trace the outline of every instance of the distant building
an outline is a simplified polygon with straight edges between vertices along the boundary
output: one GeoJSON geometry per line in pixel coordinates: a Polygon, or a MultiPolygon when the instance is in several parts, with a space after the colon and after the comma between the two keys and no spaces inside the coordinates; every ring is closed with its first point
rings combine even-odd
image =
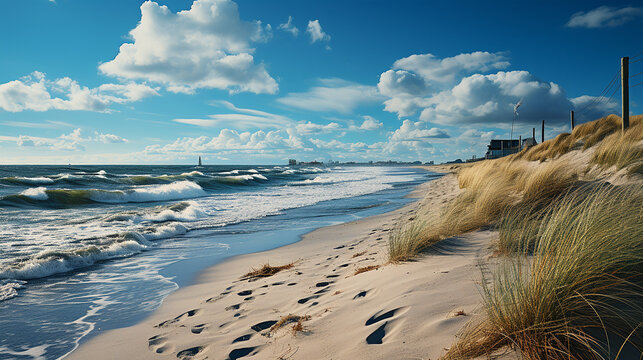
{"type": "Polygon", "coordinates": [[[297,161],[294,159],[289,159],[288,164],[289,166],[293,166],[297,165],[297,161]]]}
{"type": "Polygon", "coordinates": [[[520,148],[520,141],[517,139],[510,140],[504,139],[494,139],[496,140],[491,140],[486,153],[485,156],[486,159],[493,159],[502,157],[519,152],[520,148]]]}
{"type": "Polygon", "coordinates": [[[299,162],[299,165],[303,165],[308,166],[312,165],[319,166],[323,165],[323,163],[315,160],[316,161],[308,162],[299,162]]]}

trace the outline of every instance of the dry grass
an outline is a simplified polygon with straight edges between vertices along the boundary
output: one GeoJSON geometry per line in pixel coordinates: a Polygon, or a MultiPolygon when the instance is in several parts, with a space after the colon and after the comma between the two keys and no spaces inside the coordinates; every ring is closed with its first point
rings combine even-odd
{"type": "Polygon", "coordinates": [[[368,251],[364,251],[356,253],[351,257],[354,258],[365,255],[367,252],[368,251]]]}
{"type": "Polygon", "coordinates": [[[357,275],[368,271],[380,269],[381,265],[371,265],[369,266],[359,268],[355,271],[354,275],[357,275]]]}
{"type": "Polygon", "coordinates": [[[255,280],[259,278],[268,277],[276,274],[281,271],[290,269],[294,267],[295,263],[290,263],[285,265],[277,266],[272,266],[267,263],[259,268],[252,268],[251,271],[241,277],[242,280],[255,280]]]}
{"type": "Polygon", "coordinates": [[[303,331],[303,322],[311,319],[312,318],[308,315],[301,316],[292,314],[290,314],[281,317],[279,321],[270,328],[270,332],[274,332],[283,327],[291,323],[296,323],[293,327],[293,334],[299,331],[303,331]],[[296,326],[299,330],[295,330],[296,326]]]}
{"type": "Polygon", "coordinates": [[[624,168],[630,168],[630,172],[640,172],[643,167],[643,116],[636,116],[631,119],[630,127],[625,133],[618,131],[606,137],[597,147],[592,156],[591,162],[606,168],[615,166],[617,170],[624,168]]]}
{"type": "Polygon", "coordinates": [[[571,134],[561,134],[555,138],[524,150],[517,154],[498,159],[484,161],[458,169],[458,184],[464,191],[437,216],[426,216],[421,208],[413,220],[400,224],[391,234],[389,241],[389,258],[391,262],[405,261],[414,257],[423,250],[446,238],[475,230],[486,225],[497,225],[503,214],[527,206],[533,206],[532,210],[537,212],[558,196],[571,188],[577,183],[582,169],[576,169],[559,156],[573,150],[595,146],[591,162],[606,167],[628,168],[629,173],[643,173],[643,116],[633,116],[630,120],[630,128],[623,134],[621,130],[621,118],[615,115],[611,115],[604,118],[577,126],[571,134]],[[539,164],[533,161],[545,162],[539,164]]]}
{"type": "Polygon", "coordinates": [[[466,327],[459,340],[445,355],[444,359],[464,359],[488,355],[506,347],[516,348],[525,359],[595,359],[618,358],[621,347],[625,342],[631,349],[643,350],[643,337],[639,328],[643,320],[643,277],[641,271],[643,264],[643,188],[640,183],[634,186],[615,187],[608,184],[597,185],[591,184],[574,190],[555,201],[543,214],[536,227],[532,218],[514,216],[514,228],[528,227],[533,230],[533,258],[526,251],[522,257],[510,259],[494,273],[491,284],[483,280],[486,320],[466,327]]]}

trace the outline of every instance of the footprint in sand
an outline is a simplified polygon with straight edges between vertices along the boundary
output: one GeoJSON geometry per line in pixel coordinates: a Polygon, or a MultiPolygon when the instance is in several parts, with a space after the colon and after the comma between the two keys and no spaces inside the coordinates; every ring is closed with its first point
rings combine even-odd
{"type": "Polygon", "coordinates": [[[251,333],[248,334],[243,335],[239,337],[238,337],[232,341],[232,344],[239,342],[249,341],[253,334],[251,333]]]}
{"type": "Polygon", "coordinates": [[[382,344],[384,338],[387,334],[387,326],[396,320],[392,318],[398,313],[407,311],[409,307],[401,307],[383,313],[380,311],[376,313],[372,316],[365,322],[365,326],[369,326],[375,324],[384,320],[386,320],[383,324],[378,327],[377,329],[367,336],[366,340],[367,344],[382,344]],[[386,319],[393,319],[389,320],[386,319]]]}
{"type": "Polygon", "coordinates": [[[243,291],[242,291],[238,293],[237,294],[237,295],[242,296],[247,296],[252,294],[252,290],[245,290],[243,291]]]}
{"type": "Polygon", "coordinates": [[[353,300],[355,300],[359,298],[366,297],[366,296],[368,292],[367,290],[363,291],[362,291],[358,293],[358,294],[354,296],[353,300]]]}
{"type": "Polygon", "coordinates": [[[228,306],[224,309],[227,311],[238,310],[242,304],[240,303],[238,304],[236,304],[228,306]]]}
{"type": "Polygon", "coordinates": [[[200,334],[203,330],[207,329],[207,324],[199,324],[197,325],[196,325],[191,328],[191,332],[194,334],[200,334]]]}
{"type": "Polygon", "coordinates": [[[166,337],[159,335],[148,338],[148,348],[152,351],[158,354],[164,354],[173,351],[174,347],[170,343],[169,344],[166,337]]]}
{"type": "Polygon", "coordinates": [[[183,350],[178,352],[176,356],[179,359],[186,360],[191,359],[202,351],[203,351],[204,347],[202,346],[196,346],[198,347],[194,347],[183,350]]]}
{"type": "Polygon", "coordinates": [[[169,325],[183,320],[187,318],[192,317],[197,314],[200,310],[198,309],[194,309],[187,312],[183,313],[176,317],[172,319],[164,321],[156,325],[155,327],[164,327],[169,325]]]}
{"type": "Polygon", "coordinates": [[[235,360],[250,355],[254,355],[255,351],[258,347],[248,347],[244,348],[241,348],[232,350],[229,354],[227,360],[235,360]]]}
{"type": "Polygon", "coordinates": [[[276,320],[270,320],[268,321],[264,321],[251,326],[251,329],[257,332],[260,332],[264,330],[269,328],[277,322],[276,320]]]}

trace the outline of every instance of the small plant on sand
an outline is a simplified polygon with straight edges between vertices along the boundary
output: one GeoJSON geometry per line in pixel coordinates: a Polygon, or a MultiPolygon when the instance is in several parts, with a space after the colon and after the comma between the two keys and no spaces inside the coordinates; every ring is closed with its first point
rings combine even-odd
{"type": "Polygon", "coordinates": [[[382,266],[380,265],[369,265],[371,266],[367,266],[359,268],[355,271],[354,275],[357,275],[365,272],[379,269],[382,266]]]}
{"type": "Polygon", "coordinates": [[[290,269],[294,267],[294,263],[290,263],[285,265],[277,266],[272,266],[267,263],[259,268],[252,268],[251,271],[241,277],[242,280],[255,280],[259,278],[272,276],[281,271],[290,269]]]}
{"type": "Polygon", "coordinates": [[[292,314],[288,314],[288,315],[281,317],[281,319],[270,328],[270,333],[274,332],[283,327],[289,324],[294,323],[292,330],[294,336],[298,332],[304,331],[303,322],[311,319],[312,318],[308,315],[301,316],[292,314]]]}
{"type": "MultiPolygon", "coordinates": [[[[494,273],[491,283],[482,281],[486,315],[485,320],[468,326],[443,359],[465,359],[488,355],[507,347],[516,348],[525,359],[589,359],[630,358],[623,351],[640,352],[643,348],[643,338],[640,327],[643,322],[643,277],[641,270],[643,263],[643,189],[640,185],[616,187],[608,184],[584,186],[572,191],[554,202],[544,214],[533,232],[533,257],[526,253],[517,258],[510,258],[494,273]]],[[[516,217],[511,225],[520,228],[533,226],[533,219],[524,218],[527,224],[519,225],[516,217]]]]}

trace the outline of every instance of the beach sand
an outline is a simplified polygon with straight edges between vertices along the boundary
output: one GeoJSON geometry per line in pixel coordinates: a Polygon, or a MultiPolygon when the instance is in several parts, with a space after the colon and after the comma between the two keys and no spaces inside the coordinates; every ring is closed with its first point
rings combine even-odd
{"type": "Polygon", "coordinates": [[[421,199],[398,210],[348,223],[318,229],[306,235],[297,243],[269,251],[235,257],[206,270],[193,285],[181,289],[169,296],[152,316],[137,325],[104,333],[88,341],[70,355],[67,359],[145,359],[174,358],[197,359],[233,359],[245,356],[255,359],[436,359],[454,342],[456,333],[481,309],[481,300],[476,283],[480,281],[480,266],[491,259],[490,242],[498,236],[495,232],[482,230],[444,241],[415,261],[398,264],[387,264],[387,245],[389,233],[400,219],[412,216],[415,208],[422,202],[437,211],[460,192],[455,175],[448,174],[438,179],[419,186],[412,195],[421,199]],[[241,279],[242,275],[267,263],[275,266],[293,262],[295,267],[255,281],[241,279]],[[305,317],[299,332],[293,332],[294,323],[289,323],[274,331],[269,328],[277,321],[289,314],[305,317]],[[378,265],[377,269],[354,275],[358,268],[378,265]]]}

